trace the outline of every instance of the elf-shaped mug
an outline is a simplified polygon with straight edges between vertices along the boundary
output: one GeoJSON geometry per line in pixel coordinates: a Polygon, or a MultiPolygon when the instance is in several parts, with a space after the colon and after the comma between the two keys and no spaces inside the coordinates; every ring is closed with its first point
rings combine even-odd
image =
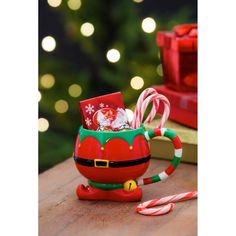
{"type": "Polygon", "coordinates": [[[142,125],[140,128],[129,130],[124,130],[116,132],[105,132],[90,130],[80,127],[76,140],[74,154],[75,163],[77,168],[82,175],[88,179],[88,187],[81,184],[77,187],[76,192],[79,199],[94,200],[130,201],[139,201],[142,197],[142,191],[139,186],[158,182],[165,179],[174,172],[180,161],[182,154],[182,145],[180,140],[176,133],[170,129],[162,128],[157,128],[146,131],[142,125]],[[146,171],[150,162],[150,149],[148,141],[157,136],[164,136],[168,138],[172,141],[175,150],[173,159],[168,167],[160,173],[151,177],[142,179],[141,177],[146,171]]]}

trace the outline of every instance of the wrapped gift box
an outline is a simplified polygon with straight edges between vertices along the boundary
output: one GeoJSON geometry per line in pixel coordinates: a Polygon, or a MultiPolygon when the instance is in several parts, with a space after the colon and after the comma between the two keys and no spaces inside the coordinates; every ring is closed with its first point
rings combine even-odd
{"type": "Polygon", "coordinates": [[[160,47],[162,64],[165,83],[167,86],[175,90],[182,91],[197,91],[197,50],[198,46],[197,31],[197,24],[191,24],[187,25],[179,25],[173,28],[173,32],[166,32],[162,31],[158,32],[157,37],[157,45],[160,47]]]}
{"type": "MultiPolygon", "coordinates": [[[[169,119],[173,120],[180,123],[193,128],[197,129],[197,93],[195,92],[187,92],[189,93],[181,92],[177,92],[173,90],[170,89],[164,85],[157,85],[152,87],[159,93],[162,94],[168,98],[170,102],[171,106],[170,114],[169,119]]],[[[163,108],[161,105],[160,107],[160,111],[162,114],[163,110],[163,108]]]]}

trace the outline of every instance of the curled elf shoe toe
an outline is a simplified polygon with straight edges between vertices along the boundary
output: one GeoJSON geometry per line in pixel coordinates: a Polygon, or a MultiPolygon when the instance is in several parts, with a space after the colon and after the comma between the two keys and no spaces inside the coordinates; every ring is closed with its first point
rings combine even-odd
{"type": "Polygon", "coordinates": [[[89,186],[85,186],[82,184],[78,186],[76,190],[77,197],[81,200],[103,200],[103,198],[105,194],[104,195],[104,190],[103,190],[89,186]]]}

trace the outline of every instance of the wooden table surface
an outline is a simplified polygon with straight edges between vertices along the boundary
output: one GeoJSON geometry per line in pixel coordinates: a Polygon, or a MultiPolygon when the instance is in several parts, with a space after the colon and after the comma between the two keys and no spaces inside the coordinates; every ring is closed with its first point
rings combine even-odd
{"type": "MultiPolygon", "coordinates": [[[[39,236],[52,236],[56,235],[65,236],[85,236],[89,235],[104,236],[128,235],[141,236],[145,235],[178,236],[188,236],[197,235],[197,199],[176,203],[173,211],[167,215],[159,216],[143,216],[134,211],[139,202],[128,202],[124,203],[103,201],[84,201],[78,200],[75,191],[78,184],[86,184],[87,180],[77,171],[72,158],[71,158],[39,175],[39,236]]],[[[143,201],[183,192],[192,191],[197,189],[197,166],[188,164],[181,163],[175,172],[164,182],[143,186],[143,201]]],[[[152,160],[149,168],[145,175],[147,177],[158,173],[168,165],[168,161],[158,160],[152,160]]]]}

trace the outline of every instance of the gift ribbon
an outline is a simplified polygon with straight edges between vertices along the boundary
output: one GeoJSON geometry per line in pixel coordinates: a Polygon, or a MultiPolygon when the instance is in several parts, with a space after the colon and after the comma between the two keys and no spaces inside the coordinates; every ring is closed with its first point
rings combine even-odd
{"type": "Polygon", "coordinates": [[[193,37],[197,37],[198,35],[197,24],[185,24],[183,25],[178,25],[173,28],[173,30],[176,34],[179,37],[188,36],[193,37]]]}

